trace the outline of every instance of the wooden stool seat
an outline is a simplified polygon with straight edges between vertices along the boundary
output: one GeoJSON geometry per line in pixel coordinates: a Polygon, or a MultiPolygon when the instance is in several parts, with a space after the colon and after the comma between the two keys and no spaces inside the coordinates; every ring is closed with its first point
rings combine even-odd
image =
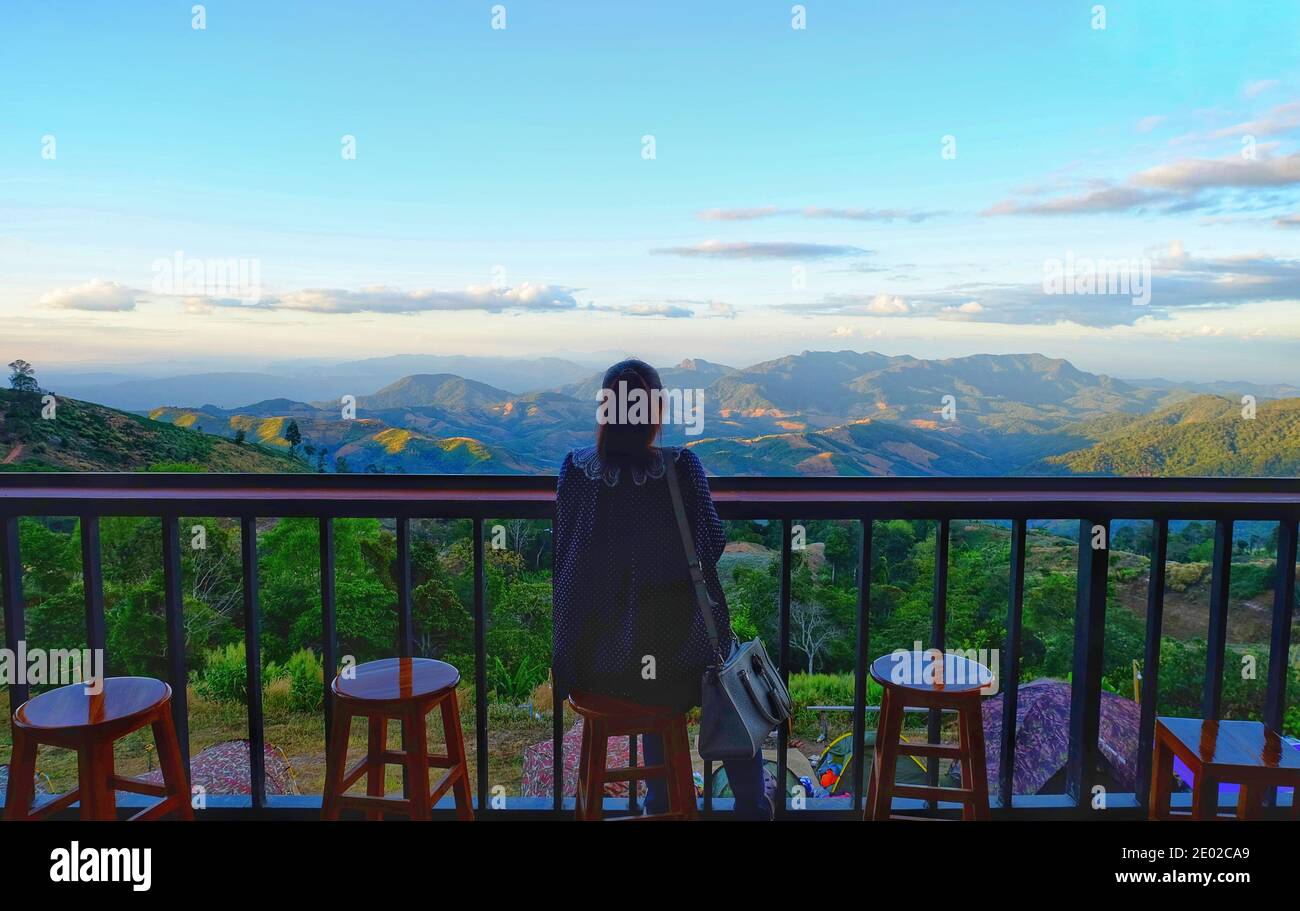
{"type": "Polygon", "coordinates": [[[600,821],[603,817],[603,801],[605,782],[626,781],[634,794],[637,782],[652,779],[665,779],[669,807],[666,813],[620,818],[632,820],[690,820],[696,817],[696,801],[685,715],[665,707],[643,705],[603,694],[572,692],[568,699],[569,705],[584,719],[576,801],[576,818],[585,821],[600,821]],[[606,767],[608,738],[615,736],[657,735],[663,739],[665,761],[660,765],[611,770],[606,767]]]}
{"type": "Polygon", "coordinates": [[[448,663],[431,659],[415,658],[409,659],[387,658],[361,664],[354,668],[354,676],[346,680],[341,674],[333,680],[332,689],[336,695],[359,701],[401,702],[433,695],[456,687],[460,680],[459,670],[448,663]]]}
{"type": "Polygon", "coordinates": [[[1276,787],[1293,787],[1291,816],[1300,820],[1300,752],[1285,742],[1278,733],[1255,721],[1215,721],[1161,716],[1156,719],[1149,818],[1155,820],[1228,818],[1218,816],[1218,786],[1222,783],[1240,785],[1235,815],[1237,819],[1258,819],[1261,815],[1266,790],[1276,787]],[[1191,813],[1174,813],[1171,809],[1173,763],[1175,756],[1184,762],[1194,777],[1191,813]]]}
{"type": "Polygon", "coordinates": [[[116,820],[115,792],[119,790],[161,798],[159,802],[133,815],[132,820],[151,820],[175,811],[182,819],[194,819],[187,780],[171,713],[171,687],[163,681],[141,677],[104,678],[100,693],[87,693],[87,684],[72,684],[34,696],[16,709],[13,719],[13,754],[5,819],[40,819],[79,802],[81,819],[116,820]],[[78,750],[78,787],[31,812],[37,748],[40,744],[78,750]],[[113,742],[145,726],[151,726],[164,782],[161,786],[119,776],[114,773],[113,742]]]}
{"type": "Polygon", "coordinates": [[[875,753],[864,811],[864,819],[880,820],[905,818],[892,813],[892,797],[955,801],[963,805],[963,820],[988,820],[989,802],[981,704],[982,691],[993,681],[992,672],[979,663],[958,655],[933,653],[909,652],[886,654],[872,663],[869,674],[883,689],[875,753]],[[904,713],[907,708],[957,711],[959,744],[900,743],[904,713]],[[896,784],[893,780],[898,756],[925,757],[930,764],[944,757],[960,762],[962,784],[960,788],[896,784]]]}
{"type": "Polygon", "coordinates": [[[335,821],[343,808],[363,811],[368,819],[379,820],[387,813],[396,813],[420,820],[432,819],[432,808],[449,789],[453,792],[458,819],[474,819],[465,747],[456,694],[460,671],[446,662],[423,658],[388,658],[357,665],[346,678],[341,673],[331,683],[334,700],[327,757],[327,780],[322,802],[322,818],[335,821]],[[351,769],[346,768],[349,733],[352,719],[358,716],[368,718],[367,754],[351,769]],[[447,754],[429,754],[425,718],[435,707],[440,709],[447,754]],[[387,765],[401,765],[406,772],[405,797],[387,798],[384,778],[387,765]],[[399,720],[403,734],[403,750],[387,749],[388,720],[399,720]],[[367,786],[366,796],[349,796],[345,792],[364,775],[367,786]],[[447,770],[431,790],[429,768],[447,770]]]}
{"type": "Polygon", "coordinates": [[[170,698],[171,690],[167,683],[151,678],[130,677],[107,679],[101,696],[87,694],[85,685],[71,685],[43,693],[22,704],[15,713],[14,723],[32,729],[62,729],[70,731],[115,723],[133,723],[137,717],[151,711],[170,698]]]}

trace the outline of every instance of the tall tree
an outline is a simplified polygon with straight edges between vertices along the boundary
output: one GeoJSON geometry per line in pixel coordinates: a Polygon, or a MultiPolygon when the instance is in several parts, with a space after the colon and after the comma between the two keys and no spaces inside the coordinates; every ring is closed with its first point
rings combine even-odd
{"type": "Polygon", "coordinates": [[[9,381],[12,389],[19,392],[30,393],[35,393],[40,391],[33,366],[24,360],[18,359],[8,364],[11,371],[9,381]]]}

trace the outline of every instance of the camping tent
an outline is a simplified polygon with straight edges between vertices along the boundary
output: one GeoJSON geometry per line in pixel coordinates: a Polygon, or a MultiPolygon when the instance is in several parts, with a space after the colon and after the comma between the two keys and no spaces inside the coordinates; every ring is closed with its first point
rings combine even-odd
{"type": "MultiPolygon", "coordinates": [[[[1064,790],[1063,770],[1068,756],[1068,737],[1071,701],[1071,685],[1064,681],[1041,679],[1019,685],[1016,707],[1017,723],[1013,794],[1057,793],[1064,790]]],[[[1101,694],[1099,746],[1112,786],[1119,791],[1133,791],[1136,777],[1140,708],[1134,701],[1104,690],[1101,694]]],[[[1004,694],[983,701],[982,710],[988,780],[996,783],[1000,761],[1004,694]]]]}

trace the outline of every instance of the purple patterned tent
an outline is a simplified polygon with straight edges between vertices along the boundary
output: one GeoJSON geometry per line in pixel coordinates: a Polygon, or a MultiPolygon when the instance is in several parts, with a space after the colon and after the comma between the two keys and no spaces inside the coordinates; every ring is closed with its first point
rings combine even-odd
{"type": "MultiPolygon", "coordinates": [[[[1071,691],[1070,683],[1048,679],[1041,679],[1018,686],[1015,766],[1013,780],[1013,794],[1036,794],[1067,762],[1071,691]]],[[[1103,689],[1101,693],[1099,743],[1100,751],[1118,788],[1131,791],[1135,784],[1140,714],[1139,704],[1103,689]]],[[[997,781],[1001,747],[1001,734],[1004,696],[1000,694],[983,702],[982,716],[986,745],[987,772],[990,783],[997,781]]]]}
{"type": "MultiPolygon", "coordinates": [[[[522,774],[522,796],[529,797],[551,796],[553,792],[553,745],[550,739],[525,747],[522,774]]],[[[563,754],[563,785],[562,796],[573,797],[576,791],[583,727],[583,720],[579,718],[564,735],[562,744],[563,754]]],[[[607,769],[626,768],[629,763],[628,737],[609,737],[607,748],[607,769]]],[[[628,784],[622,781],[611,781],[605,783],[605,795],[611,797],[626,797],[628,784]]],[[[644,795],[645,783],[638,783],[638,795],[644,795]]]]}

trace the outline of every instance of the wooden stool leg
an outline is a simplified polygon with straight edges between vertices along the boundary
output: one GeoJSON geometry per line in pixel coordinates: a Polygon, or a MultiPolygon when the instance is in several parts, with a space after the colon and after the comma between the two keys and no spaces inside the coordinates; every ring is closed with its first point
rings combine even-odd
{"type": "Polygon", "coordinates": [[[351,717],[350,712],[336,700],[332,717],[330,742],[327,754],[327,777],[322,803],[322,818],[326,820],[336,820],[340,817],[336,801],[342,795],[342,783],[345,776],[351,717]]]}
{"type": "Polygon", "coordinates": [[[164,782],[169,798],[174,798],[176,802],[176,811],[182,820],[194,820],[194,811],[184,765],[169,706],[164,704],[158,719],[152,723],[152,727],[155,745],[164,782]]]}
{"type": "Polygon", "coordinates": [[[116,819],[115,796],[111,786],[113,771],[112,742],[88,737],[78,749],[78,767],[80,814],[81,820],[112,821],[116,819]]]}
{"type": "Polygon", "coordinates": [[[589,719],[590,737],[588,744],[587,778],[585,782],[580,782],[583,792],[585,804],[584,818],[588,821],[600,821],[603,817],[603,804],[608,741],[607,729],[604,723],[596,720],[589,719]]]}
{"type": "MultiPolygon", "coordinates": [[[[963,735],[963,783],[974,791],[971,817],[978,822],[990,819],[989,799],[981,702],[976,698],[960,710],[959,720],[963,735]]],[[[968,818],[963,807],[963,819],[968,818]]]]}
{"type": "Polygon", "coordinates": [[[1204,768],[1196,775],[1193,788],[1193,796],[1191,816],[1195,820],[1212,820],[1216,818],[1218,810],[1218,782],[1207,773],[1204,768]]]}
{"type": "MultiPolygon", "coordinates": [[[[383,797],[386,792],[385,778],[386,770],[383,754],[387,747],[387,718],[370,716],[368,722],[367,771],[367,796],[383,797]]],[[[366,812],[366,819],[373,821],[382,820],[383,813],[376,810],[366,812]]]]}
{"type": "Polygon", "coordinates": [[[1173,773],[1173,752],[1157,735],[1152,764],[1152,778],[1149,794],[1149,802],[1148,819],[1154,821],[1170,820],[1171,816],[1172,777],[1173,773]]]}
{"type": "Polygon", "coordinates": [[[37,752],[37,743],[32,737],[14,725],[11,764],[9,770],[7,798],[4,819],[9,820],[23,820],[28,818],[35,791],[34,781],[37,752]]]}
{"type": "MultiPolygon", "coordinates": [[[[474,820],[473,801],[468,772],[467,753],[459,711],[457,695],[454,690],[441,702],[441,713],[444,729],[444,739],[447,745],[448,756],[460,768],[452,787],[458,819],[465,821],[474,820]]],[[[480,806],[486,801],[486,795],[480,795],[480,806]]]]}
{"type": "Polygon", "coordinates": [[[402,719],[404,739],[407,746],[405,767],[407,772],[408,796],[411,808],[410,819],[427,821],[431,820],[430,790],[426,715],[422,708],[413,708],[402,719]]]}
{"type": "Polygon", "coordinates": [[[688,733],[684,716],[679,716],[674,721],[672,727],[675,736],[676,746],[673,756],[673,764],[669,770],[670,774],[675,772],[679,779],[684,818],[688,820],[694,820],[698,813],[688,733]]]}
{"type": "Polygon", "coordinates": [[[1239,791],[1235,817],[1239,820],[1255,820],[1261,818],[1265,788],[1258,785],[1242,784],[1239,791]]]}
{"type": "MultiPolygon", "coordinates": [[[[591,754],[591,723],[583,717],[579,761],[578,778],[575,789],[575,817],[579,820],[586,819],[586,785],[590,773],[589,769],[591,754]]],[[[554,782],[553,787],[562,788],[562,782],[554,782]]]]}
{"type": "MultiPolygon", "coordinates": [[[[872,767],[867,777],[867,790],[863,806],[863,820],[871,820],[875,818],[875,809],[878,787],[879,762],[873,758],[872,767]]],[[[881,703],[879,709],[876,736],[876,745],[880,744],[885,725],[885,721],[888,716],[889,692],[887,688],[882,694],[881,703]]],[[[865,762],[865,741],[864,743],[864,755],[854,757],[854,761],[865,762]]]]}
{"type": "Polygon", "coordinates": [[[876,784],[875,805],[872,817],[877,820],[888,820],[892,814],[892,795],[896,770],[899,743],[905,706],[901,697],[897,694],[889,695],[887,708],[882,708],[883,720],[877,738],[875,758],[876,784]],[[882,745],[881,739],[883,735],[884,741],[882,745]]]}

